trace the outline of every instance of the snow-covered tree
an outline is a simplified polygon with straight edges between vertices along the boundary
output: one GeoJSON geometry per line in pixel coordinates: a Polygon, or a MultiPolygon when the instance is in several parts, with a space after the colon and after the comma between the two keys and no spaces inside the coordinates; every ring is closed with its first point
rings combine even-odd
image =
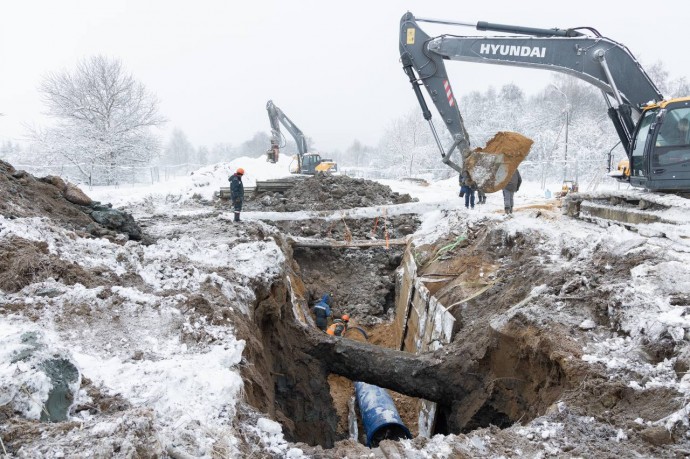
{"type": "Polygon", "coordinates": [[[270,145],[270,136],[265,132],[261,131],[257,131],[251,139],[241,143],[235,157],[246,156],[255,157],[264,154],[270,145]]]}
{"type": "Polygon", "coordinates": [[[170,140],[166,144],[162,158],[163,163],[173,165],[180,165],[192,162],[195,151],[194,147],[189,141],[185,133],[180,128],[175,128],[171,134],[170,140]]]}
{"type": "Polygon", "coordinates": [[[372,155],[373,148],[362,144],[359,140],[355,139],[351,145],[343,152],[339,156],[339,164],[344,165],[356,166],[357,167],[368,166],[372,155]]]}
{"type": "Polygon", "coordinates": [[[235,158],[235,148],[229,143],[217,143],[211,148],[209,157],[209,161],[212,163],[226,162],[230,161],[235,158]]]}
{"type": "Polygon", "coordinates": [[[8,162],[13,163],[18,161],[22,152],[22,147],[17,143],[13,143],[10,139],[0,144],[0,159],[8,162]]]}
{"type": "Polygon", "coordinates": [[[151,128],[162,125],[166,120],[159,114],[158,99],[125,71],[121,61],[100,55],[81,60],[74,70],[47,74],[39,87],[50,116],[56,119],[55,125],[42,129],[35,129],[32,134],[47,155],[59,155],[75,165],[84,179],[97,183],[117,183],[129,167],[147,165],[160,151],[159,140],[151,133],[151,128]]]}
{"type": "Polygon", "coordinates": [[[204,165],[209,164],[210,152],[207,146],[200,146],[197,151],[196,154],[196,160],[199,164],[204,165]]]}
{"type": "MultiPolygon", "coordinates": [[[[418,176],[422,174],[433,174],[433,169],[442,169],[439,152],[427,122],[425,121],[419,108],[415,107],[407,114],[397,119],[393,120],[385,132],[378,149],[380,153],[377,157],[377,167],[390,169],[394,176],[418,176]]],[[[438,132],[443,138],[446,145],[450,144],[450,139],[447,130],[443,129],[438,132]]]]}

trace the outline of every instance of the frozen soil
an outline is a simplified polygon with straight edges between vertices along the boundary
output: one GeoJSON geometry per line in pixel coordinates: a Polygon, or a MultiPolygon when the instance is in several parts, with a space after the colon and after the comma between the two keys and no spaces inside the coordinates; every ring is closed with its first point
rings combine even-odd
{"type": "Polygon", "coordinates": [[[391,318],[394,311],[395,289],[395,271],[401,262],[402,248],[341,249],[343,250],[303,248],[294,248],[294,259],[299,267],[299,273],[307,288],[310,304],[314,303],[325,293],[331,293],[333,297],[332,309],[335,318],[347,313],[359,323],[365,325],[372,325],[391,318]]]}
{"type": "Polygon", "coordinates": [[[381,240],[402,238],[415,232],[420,222],[418,216],[409,214],[389,217],[378,217],[371,219],[364,219],[344,218],[329,220],[321,219],[276,221],[271,223],[287,234],[301,237],[328,238],[340,241],[346,241],[352,239],[377,239],[381,240]]]}
{"type": "MultiPolygon", "coordinates": [[[[115,362],[134,376],[126,386],[96,376],[98,366],[85,360],[70,421],[41,423],[17,403],[24,391],[12,380],[5,380],[15,399],[0,398],[0,437],[9,457],[284,457],[301,452],[308,457],[681,457],[689,455],[686,372],[690,369],[690,350],[681,320],[690,306],[687,277],[667,278],[687,274],[687,252],[660,239],[585,224],[574,231],[573,221],[544,209],[519,211],[514,219],[499,217],[473,218],[459,211],[444,215],[445,226],[434,234],[417,235],[410,247],[426,285],[456,318],[453,340],[434,355],[473,368],[438,384],[467,384],[468,396],[440,404],[434,437],[383,443],[373,450],[348,439],[343,418],[351,382],[334,374],[303,349],[309,314],[304,315],[305,326],[294,323],[323,292],[333,292],[335,314],[348,313],[371,335],[370,344],[395,348],[390,328],[396,271],[404,249],[292,249],[285,235],[313,226],[313,236],[323,237],[323,222],[231,224],[231,216],[206,205],[175,214],[142,211],[138,220],[151,243],[93,238],[73,221],[40,212],[28,201],[12,201],[14,218],[0,218],[0,315],[4,331],[11,325],[47,330],[61,355],[87,355],[104,363],[115,362]],[[210,369],[212,352],[226,352],[221,380],[241,376],[241,388],[217,392],[194,382],[210,369]],[[160,372],[164,380],[189,371],[175,380],[185,397],[173,403],[168,385],[147,389],[136,379],[160,372]],[[282,434],[266,433],[264,417],[280,422],[282,434]],[[203,364],[190,370],[179,367],[196,358],[203,364]],[[196,414],[196,405],[211,408],[196,414]],[[166,363],[177,370],[165,373],[166,363]]],[[[414,431],[414,399],[394,395],[403,418],[414,431]]],[[[363,236],[372,221],[351,222],[363,236]]],[[[416,225],[412,218],[396,226],[416,225]]]]}
{"type": "Polygon", "coordinates": [[[367,207],[390,204],[400,204],[415,201],[407,194],[401,194],[394,192],[387,186],[368,180],[353,178],[343,175],[330,175],[319,174],[296,182],[296,185],[284,193],[260,193],[255,196],[248,197],[243,208],[245,210],[256,210],[290,212],[305,210],[326,210],[347,209],[359,207],[367,207]]]}

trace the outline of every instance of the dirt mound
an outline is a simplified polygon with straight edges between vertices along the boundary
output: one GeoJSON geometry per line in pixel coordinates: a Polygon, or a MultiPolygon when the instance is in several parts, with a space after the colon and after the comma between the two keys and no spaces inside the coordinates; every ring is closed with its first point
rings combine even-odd
{"type": "Polygon", "coordinates": [[[37,178],[25,171],[15,169],[8,163],[0,161],[0,215],[11,219],[20,217],[46,217],[71,230],[82,231],[98,237],[116,238],[118,233],[123,233],[133,240],[140,240],[142,236],[141,230],[129,214],[92,200],[75,185],[64,182],[60,177],[52,176],[37,178]]]}
{"type": "Polygon", "coordinates": [[[410,195],[393,192],[390,187],[369,180],[353,178],[341,175],[337,176],[319,174],[300,181],[283,195],[276,193],[261,193],[247,201],[246,210],[296,211],[305,210],[331,210],[394,204],[400,204],[415,201],[410,195]]]}
{"type": "Polygon", "coordinates": [[[67,285],[78,283],[88,286],[98,285],[92,273],[85,270],[77,264],[68,262],[48,253],[48,245],[44,242],[38,242],[16,237],[11,237],[0,240],[0,290],[12,293],[20,290],[30,284],[43,281],[51,277],[67,285]]]}

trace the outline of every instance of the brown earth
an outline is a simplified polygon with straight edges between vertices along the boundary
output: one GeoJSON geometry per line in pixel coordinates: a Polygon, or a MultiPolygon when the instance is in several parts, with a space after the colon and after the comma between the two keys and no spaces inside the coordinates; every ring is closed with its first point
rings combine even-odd
{"type": "Polygon", "coordinates": [[[394,273],[400,263],[403,249],[398,247],[388,249],[382,248],[360,249],[329,249],[295,248],[293,256],[299,267],[299,273],[307,288],[309,304],[313,304],[321,298],[324,293],[331,293],[333,297],[332,309],[335,317],[347,313],[361,324],[368,326],[388,319],[393,312],[394,292],[395,284],[394,273]]]}
{"type": "Polygon", "coordinates": [[[33,241],[13,236],[0,240],[0,290],[11,293],[16,292],[30,284],[44,281],[50,278],[68,285],[80,283],[88,287],[99,285],[95,275],[84,269],[76,263],[67,262],[48,252],[48,247],[46,243],[33,241]]]}
{"type": "Polygon", "coordinates": [[[8,163],[0,161],[0,214],[7,218],[28,217],[46,217],[58,221],[68,229],[77,230],[85,230],[93,221],[79,206],[67,200],[63,194],[65,183],[57,177],[47,177],[39,179],[24,171],[16,170],[8,163]]]}
{"type": "Polygon", "coordinates": [[[77,235],[84,237],[93,236],[106,238],[114,242],[123,243],[122,234],[133,240],[140,240],[142,236],[140,230],[129,214],[99,203],[92,200],[75,185],[63,181],[60,177],[52,176],[37,178],[23,170],[17,170],[10,164],[0,160],[0,215],[10,219],[22,217],[41,217],[50,219],[67,229],[75,231],[77,235]]]}

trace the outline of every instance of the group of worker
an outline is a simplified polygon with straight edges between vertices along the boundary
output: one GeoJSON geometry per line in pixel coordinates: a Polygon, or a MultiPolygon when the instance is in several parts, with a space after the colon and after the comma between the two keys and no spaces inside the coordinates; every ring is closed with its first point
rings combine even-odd
{"type": "MultiPolygon", "coordinates": [[[[470,177],[466,170],[459,177],[460,189],[459,196],[464,198],[465,207],[474,209],[475,203],[475,190],[477,193],[477,198],[478,204],[486,204],[486,193],[477,187],[470,177]]],[[[514,199],[514,195],[519,189],[522,183],[522,179],[517,169],[503,189],[504,207],[505,212],[508,216],[513,213],[514,199]]]]}
{"type": "Polygon", "coordinates": [[[317,328],[330,335],[337,336],[343,336],[347,331],[349,323],[349,315],[347,314],[342,315],[339,319],[334,319],[332,324],[328,326],[328,318],[332,316],[331,306],[332,302],[332,296],[327,293],[322,296],[319,302],[316,303],[312,309],[315,317],[315,321],[317,328]]]}
{"type": "MultiPolygon", "coordinates": [[[[240,222],[240,214],[242,209],[244,198],[244,189],[242,179],[245,172],[243,168],[239,167],[233,175],[229,177],[231,198],[234,214],[234,222],[240,222]]],[[[486,194],[474,184],[466,170],[459,176],[460,190],[459,196],[465,198],[465,207],[474,209],[475,203],[475,190],[477,193],[477,200],[478,204],[486,204],[486,194]]],[[[513,194],[519,190],[522,180],[519,171],[516,170],[511,179],[506,185],[503,190],[504,204],[505,214],[512,214],[513,210],[513,194]]]]}

